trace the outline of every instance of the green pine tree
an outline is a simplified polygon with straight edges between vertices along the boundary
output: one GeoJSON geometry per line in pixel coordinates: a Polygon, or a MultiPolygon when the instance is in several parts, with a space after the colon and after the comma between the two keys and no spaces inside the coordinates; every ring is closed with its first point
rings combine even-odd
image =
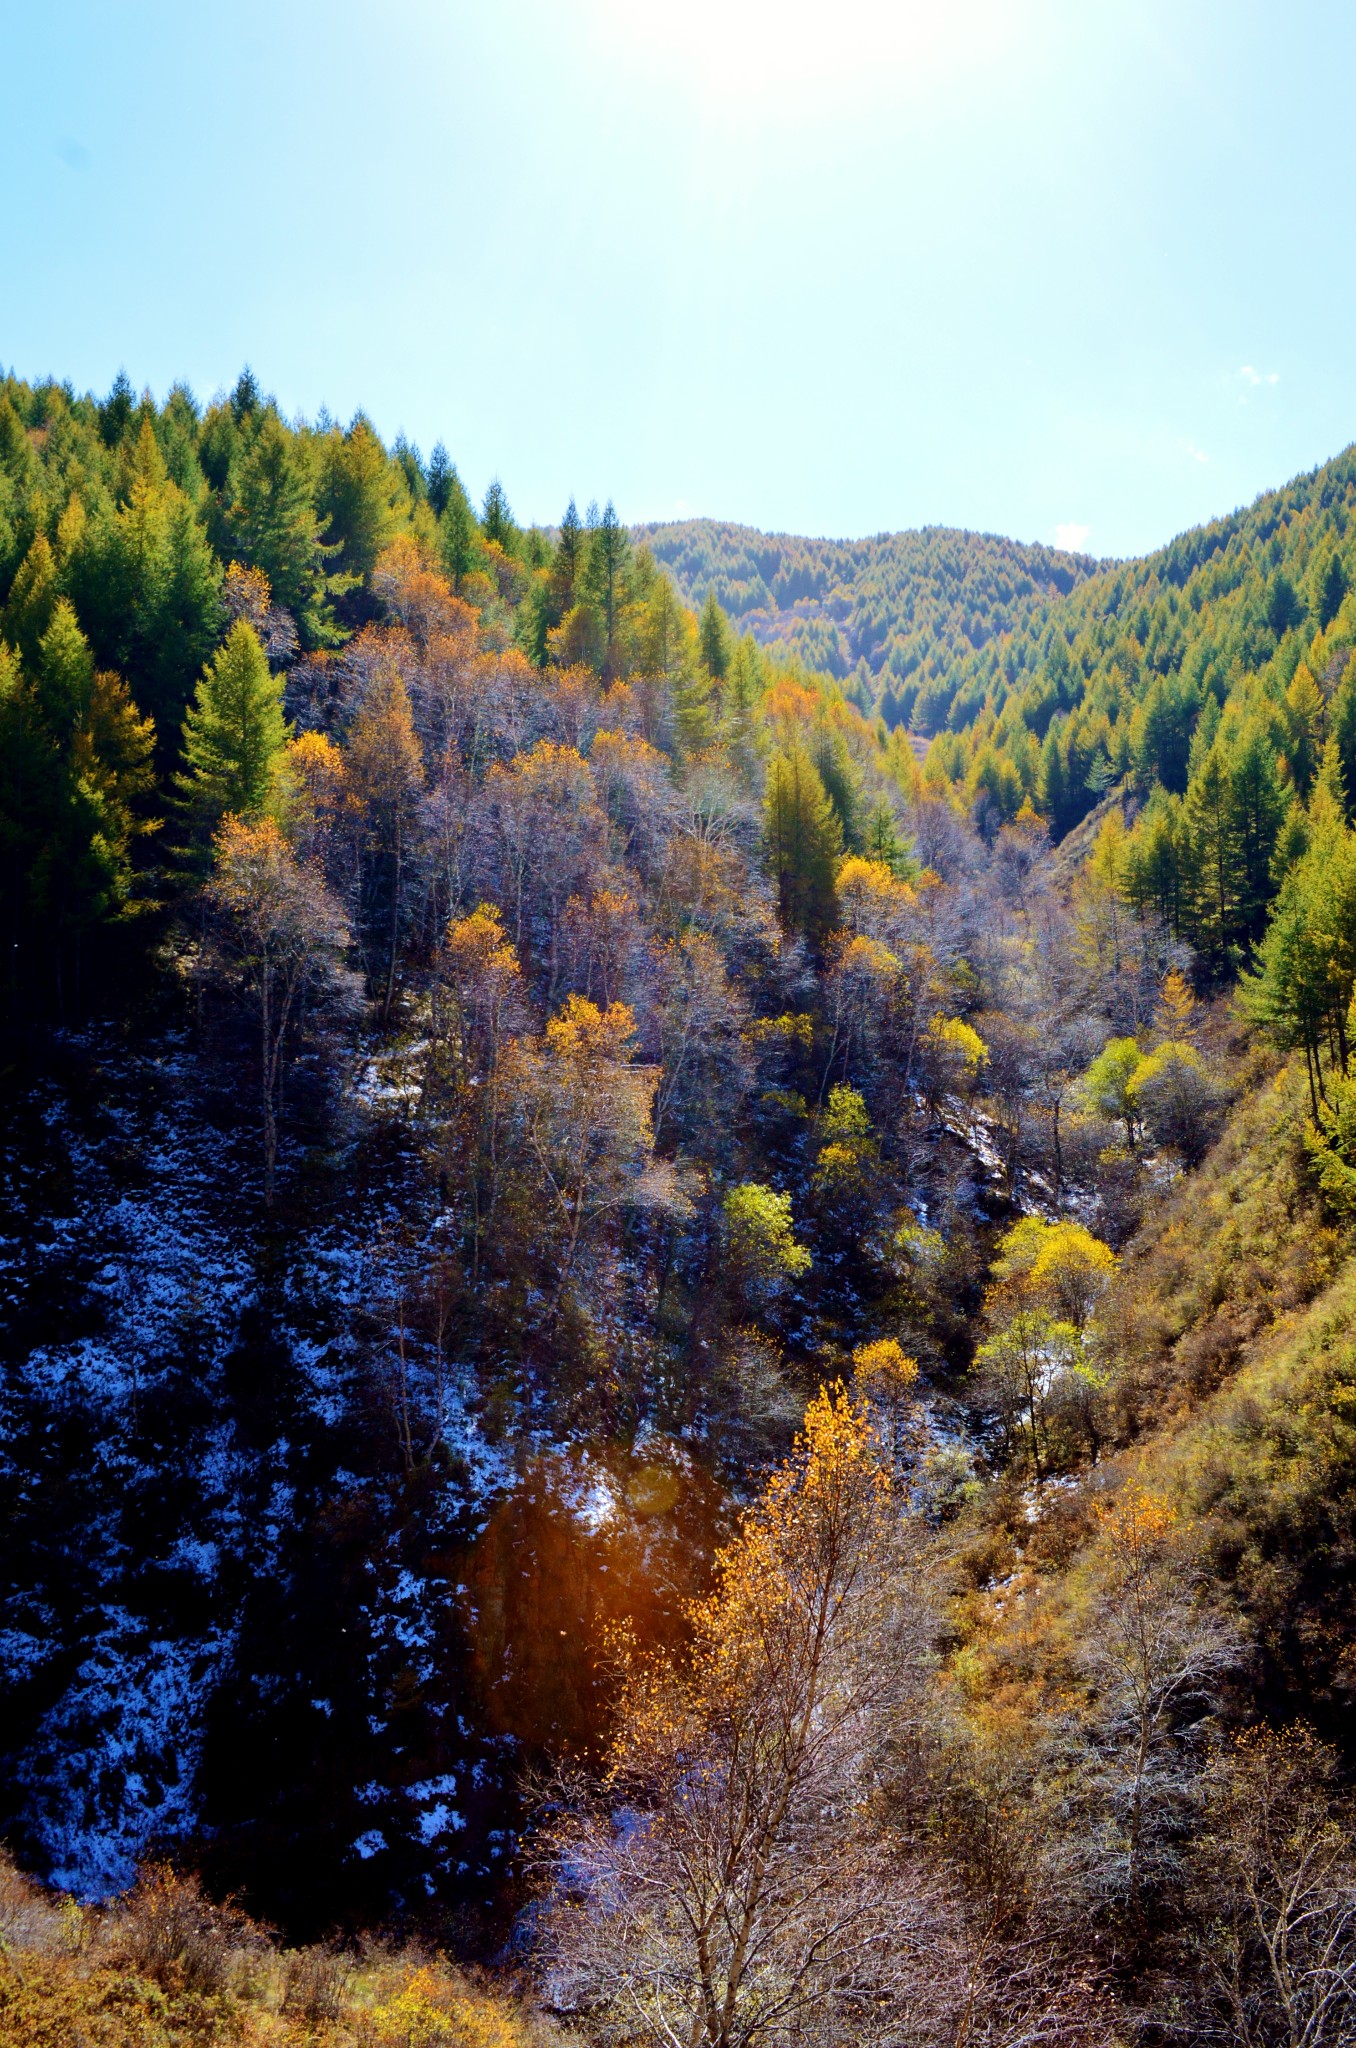
{"type": "Polygon", "coordinates": [[[426,489],[428,501],[436,519],[441,519],[447,505],[456,471],[444,443],[440,439],[435,445],[430,456],[426,480],[426,489]]]}
{"type": "Polygon", "coordinates": [[[274,601],[293,614],[304,644],[311,648],[334,644],[340,637],[333,618],[332,598],[351,585],[349,579],[332,571],[340,545],[325,538],[327,521],[317,512],[310,469],[301,443],[271,409],[263,413],[236,467],[234,501],[229,517],[230,543],[245,564],[259,568],[267,576],[274,601]]]}
{"type": "Polygon", "coordinates": [[[409,499],[399,467],[390,460],[369,421],[359,413],[346,433],[332,432],[323,442],[317,498],[317,511],[327,523],[330,540],[338,546],[337,568],[356,582],[368,580],[382,552],[405,519],[409,499]]]}
{"type": "Polygon", "coordinates": [[[284,719],[282,678],[271,674],[264,651],[251,625],[238,619],[221,649],[206,667],[184,726],[185,771],[176,778],[180,795],[198,838],[209,837],[226,814],[256,815],[265,809],[273,792],[276,766],[290,732],[284,719]]]}
{"type": "Polygon", "coordinates": [[[497,477],[492,479],[486,493],[480,524],[481,534],[486,541],[499,546],[507,554],[514,554],[518,530],[502,485],[497,477]]]}
{"type": "Polygon", "coordinates": [[[861,817],[863,802],[861,773],[853,760],[841,731],[821,715],[816,725],[812,754],[813,761],[838,820],[844,846],[855,852],[861,849],[861,817]]]}
{"type": "Polygon", "coordinates": [[[624,592],[624,579],[630,556],[629,537],[609,499],[601,518],[589,536],[584,582],[589,594],[601,613],[609,658],[616,638],[618,618],[624,592]]]}
{"type": "Polygon", "coordinates": [[[1052,726],[1047,732],[1041,755],[1038,791],[1040,808],[1055,839],[1062,837],[1069,825],[1068,783],[1066,763],[1057,730],[1052,726]]]}
{"type": "Polygon", "coordinates": [[[715,683],[720,684],[727,676],[733,649],[733,641],[727,617],[711,588],[708,593],[700,615],[698,631],[698,642],[700,657],[709,675],[715,683]]]}
{"type": "Polygon", "coordinates": [[[1347,580],[1343,564],[1339,555],[1335,551],[1329,558],[1324,571],[1319,581],[1317,610],[1320,629],[1326,631],[1336,617],[1344,601],[1347,590],[1347,580]]]}
{"type": "Polygon", "coordinates": [[[439,537],[443,561],[455,593],[459,593],[464,579],[474,566],[478,551],[479,531],[469,499],[454,469],[448,481],[447,502],[439,524],[439,537]]]}
{"type": "Polygon", "coordinates": [[[836,923],[836,871],[843,844],[840,823],[812,759],[803,747],[794,745],[774,755],[769,765],[764,805],[764,839],[769,870],[777,892],[779,916],[785,929],[802,933],[813,944],[819,944],[836,923]]]}
{"type": "Polygon", "coordinates": [[[155,720],[163,762],[171,760],[196,678],[219,635],[224,618],[220,592],[221,571],[188,497],[166,475],[153,442],[143,435],[125,503],[115,508],[105,500],[77,533],[65,571],[65,580],[99,663],[126,676],[138,705],[155,720]]]}

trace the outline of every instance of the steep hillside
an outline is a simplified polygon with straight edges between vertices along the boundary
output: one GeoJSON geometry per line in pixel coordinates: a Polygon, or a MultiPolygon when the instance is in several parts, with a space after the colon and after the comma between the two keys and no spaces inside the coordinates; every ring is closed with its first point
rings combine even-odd
{"type": "Polygon", "coordinates": [[[1329,729],[1338,733],[1348,787],[1356,786],[1356,727],[1341,687],[1356,634],[1356,532],[1356,451],[1350,451],[1232,515],[1186,533],[1143,561],[1104,566],[1048,608],[1029,612],[1008,635],[967,655],[949,672],[949,699],[936,692],[913,706],[912,725],[921,736],[941,735],[932,759],[952,782],[976,788],[988,760],[1002,761],[1008,774],[988,777],[992,796],[1009,814],[1026,794],[1060,833],[1070,829],[1115,779],[1128,774],[1146,796],[1156,786],[1180,795],[1215,737],[1221,709],[1262,720],[1271,751],[1304,796],[1329,729]]]}
{"type": "Polygon", "coordinates": [[[703,519],[638,527],[635,532],[673,577],[686,603],[700,607],[711,592],[734,623],[765,646],[784,648],[810,667],[845,681],[849,695],[864,712],[879,708],[890,726],[908,722],[921,705],[918,729],[928,731],[941,720],[956,688],[956,666],[967,656],[1043,616],[1048,601],[1071,591],[1095,568],[1090,558],[992,536],[936,527],[849,541],[810,539],[703,519]]]}
{"type": "MultiPolygon", "coordinates": [[[[1037,745],[1031,677],[916,753],[803,662],[732,633],[713,593],[699,619],[614,514],[523,533],[497,484],[474,513],[445,454],[384,447],[369,424],[288,424],[248,378],[211,407],[8,382],[0,390],[0,1185],[0,1836],[19,1869],[83,1902],[60,1909],[0,1859],[0,2032],[19,2045],[308,2039],[378,2048],[541,2037],[542,2027],[433,1959],[524,1964],[545,2007],[593,2043],[758,2039],[885,2048],[1189,2048],[1351,2040],[1356,2023],[1356,1813],[1351,1796],[1353,1402],[1347,1342],[1356,1190],[1356,835],[1347,824],[1347,482],[1262,529],[1250,514],[1160,595],[1181,640],[1129,680],[1127,625],[1070,594],[1030,597],[1026,636],[1068,684],[1037,745]],[[1321,1857],[1295,1943],[1313,1941],[1326,2033],[1276,1991],[1239,1897],[1286,1897],[1296,1841],[1321,1857]],[[1099,716],[1100,767],[1069,773],[1099,716]],[[1284,1823],[1258,1846],[1258,1799],[1284,1823]]],[[[919,577],[918,645],[939,676],[976,619],[919,577]]]]}

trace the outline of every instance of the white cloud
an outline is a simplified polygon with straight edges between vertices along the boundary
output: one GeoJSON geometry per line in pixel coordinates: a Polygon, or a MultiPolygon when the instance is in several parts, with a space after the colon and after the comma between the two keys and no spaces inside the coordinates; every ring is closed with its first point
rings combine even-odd
{"type": "Polygon", "coordinates": [[[1088,525],[1075,522],[1058,523],[1055,529],[1055,545],[1062,550],[1075,553],[1083,552],[1091,530],[1088,525]]]}
{"type": "Polygon", "coordinates": [[[1207,454],[1188,439],[1182,438],[1179,444],[1187,455],[1196,462],[1202,464],[1207,464],[1210,458],[1207,454]]]}
{"type": "Polygon", "coordinates": [[[1249,387],[1274,386],[1280,382],[1279,372],[1264,372],[1249,364],[1244,364],[1237,372],[1239,380],[1249,387]]]}

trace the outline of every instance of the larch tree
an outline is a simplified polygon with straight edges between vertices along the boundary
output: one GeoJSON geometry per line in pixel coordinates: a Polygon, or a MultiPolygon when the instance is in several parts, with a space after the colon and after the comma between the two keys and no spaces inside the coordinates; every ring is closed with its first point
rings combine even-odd
{"type": "Polygon", "coordinates": [[[255,630],[243,619],[236,622],[221,649],[205,669],[183,728],[184,769],[176,778],[181,797],[198,834],[211,834],[225,815],[256,816],[265,808],[274,790],[277,767],[288,739],[281,677],[272,673],[255,630]]]}
{"type": "Polygon", "coordinates": [[[59,999],[64,1003],[69,979],[78,996],[84,936],[95,927],[122,922],[139,908],[133,844],[154,827],[143,803],[153,788],[154,727],[137,710],[120,676],[98,669],[68,601],[58,599],[29,672],[0,640],[0,858],[5,876],[6,923],[11,939],[10,972],[19,973],[39,939],[52,955],[59,999]]]}
{"type": "Polygon", "coordinates": [[[30,668],[36,665],[41,642],[52,621],[60,595],[56,561],[47,535],[39,533],[20,562],[10,587],[6,603],[0,615],[0,635],[30,668]]]}
{"type": "Polygon", "coordinates": [[[793,745],[775,755],[769,765],[764,805],[764,837],[770,874],[776,890],[780,918],[785,929],[802,933],[813,943],[821,943],[836,920],[836,870],[842,847],[842,829],[815,765],[803,746],[793,745]]]}
{"type": "Polygon", "coordinates": [[[382,552],[408,513],[408,493],[398,466],[389,459],[370,422],[359,413],[346,432],[333,431],[324,438],[320,457],[316,507],[338,549],[337,567],[354,580],[369,578],[382,552]]]}
{"type": "Polygon", "coordinates": [[[321,994],[336,984],[339,959],[347,938],[340,910],[316,871],[297,861],[273,818],[227,816],[215,841],[215,864],[205,892],[221,974],[237,982],[254,1009],[258,1027],[264,1204],[274,1200],[278,1139],[278,1106],[289,1033],[308,994],[321,994]]]}
{"type": "Polygon", "coordinates": [[[541,1041],[515,1040],[506,1063],[506,1079],[516,1102],[528,1158],[551,1217],[557,1242],[553,1320],[563,1306],[582,1247],[601,1224],[628,1206],[659,1206],[680,1201],[672,1172],[654,1160],[651,1109],[656,1077],[653,1069],[634,1063],[635,1019],[623,1003],[603,1010],[585,998],[573,995],[550,1021],[541,1041]]]}
{"type": "Polygon", "coordinates": [[[270,408],[260,416],[235,470],[235,493],[228,520],[231,541],[245,563],[266,574],[275,600],[293,615],[307,647],[330,645],[336,637],[331,598],[349,586],[349,579],[335,573],[334,562],[341,544],[326,537],[328,522],[316,509],[314,483],[304,449],[270,408]]]}
{"type": "Polygon", "coordinates": [[[424,786],[423,757],[414,728],[408,688],[395,660],[383,658],[369,683],[344,758],[348,782],[363,819],[361,884],[362,928],[370,985],[380,998],[383,1029],[389,1024],[396,993],[403,926],[407,915],[415,823],[424,786]]]}
{"type": "Polygon", "coordinates": [[[905,2012],[964,2005],[938,1947],[939,1899],[890,1849],[873,1816],[872,1768],[885,1711],[918,1681],[927,1625],[891,1485],[870,1420],[838,1389],[823,1391],[810,1406],[794,1455],[774,1474],[736,1539],[717,1556],[713,1591],[690,1606],[691,1649],[684,1657],[629,1658],[602,1789],[559,1822],[546,1944],[552,1979],[609,2037],[679,2048],[789,2048],[808,2041],[893,2040],[905,2012]]]}
{"type": "Polygon", "coordinates": [[[714,683],[722,683],[727,675],[732,654],[732,639],[727,618],[712,588],[708,593],[700,615],[698,630],[698,642],[701,661],[714,683]]]}
{"type": "Polygon", "coordinates": [[[436,965],[425,1089],[436,1119],[438,1164],[448,1198],[462,1207],[469,1246],[469,1269],[473,1281],[478,1277],[486,1241],[492,1236],[508,1150],[506,1132],[512,1098],[511,1063],[504,1059],[512,1038],[527,1021],[522,970],[496,907],[484,904],[450,924],[436,965]]]}
{"type": "Polygon", "coordinates": [[[157,722],[163,760],[169,758],[195,682],[222,628],[221,572],[189,499],[168,477],[148,421],[131,452],[126,501],[119,505],[101,504],[68,532],[65,580],[98,659],[126,675],[141,708],[157,722]]]}

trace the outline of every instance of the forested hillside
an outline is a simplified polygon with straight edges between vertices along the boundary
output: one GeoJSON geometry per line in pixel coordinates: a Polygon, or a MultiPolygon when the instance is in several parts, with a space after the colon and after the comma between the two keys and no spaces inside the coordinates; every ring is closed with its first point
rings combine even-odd
{"type": "Polygon", "coordinates": [[[935,528],[843,542],[764,534],[754,529],[705,519],[639,527],[635,532],[672,576],[684,602],[699,609],[712,598],[736,625],[766,647],[787,652],[842,681],[849,700],[865,713],[880,712],[889,727],[912,722],[925,734],[941,723],[958,687],[958,670],[965,657],[1043,616],[1047,602],[1072,590],[1096,565],[1088,558],[992,536],[935,528]]]}
{"type": "Polygon", "coordinates": [[[1356,2030],[1356,1519],[1356,1082],[1348,1072],[1356,959],[1346,461],[1153,560],[1023,595],[1024,617],[991,643],[940,576],[930,677],[964,674],[926,759],[825,671],[695,607],[611,508],[525,531],[498,482],[474,508],[446,451],[384,446],[367,419],[289,423],[249,375],[211,404],[6,380],[0,398],[0,881],[4,922],[0,1430],[0,2033],[29,2045],[649,2043],[1336,2047],[1356,2030]]]}
{"type": "MultiPolygon", "coordinates": [[[[1257,825],[1247,827],[1249,878],[1238,885],[1253,901],[1225,908],[1205,946],[1217,953],[1258,932],[1265,878],[1290,797],[1307,798],[1320,772],[1325,743],[1332,736],[1347,789],[1356,775],[1356,678],[1349,661],[1356,638],[1356,538],[1350,530],[1356,495],[1356,461],[1350,453],[1232,516],[1182,536],[1147,560],[1104,567],[1061,603],[965,661],[949,701],[913,718],[916,732],[936,737],[928,762],[974,799],[982,788],[1000,816],[1012,816],[1029,798],[1059,836],[1070,830],[1118,780],[1152,804],[1142,843],[1163,849],[1165,834],[1180,842],[1184,817],[1199,819],[1217,771],[1232,779],[1252,769],[1259,778],[1257,825]]],[[[1176,919],[1174,902],[1192,895],[1192,876],[1170,859],[1162,867],[1160,905],[1176,919]]]]}

